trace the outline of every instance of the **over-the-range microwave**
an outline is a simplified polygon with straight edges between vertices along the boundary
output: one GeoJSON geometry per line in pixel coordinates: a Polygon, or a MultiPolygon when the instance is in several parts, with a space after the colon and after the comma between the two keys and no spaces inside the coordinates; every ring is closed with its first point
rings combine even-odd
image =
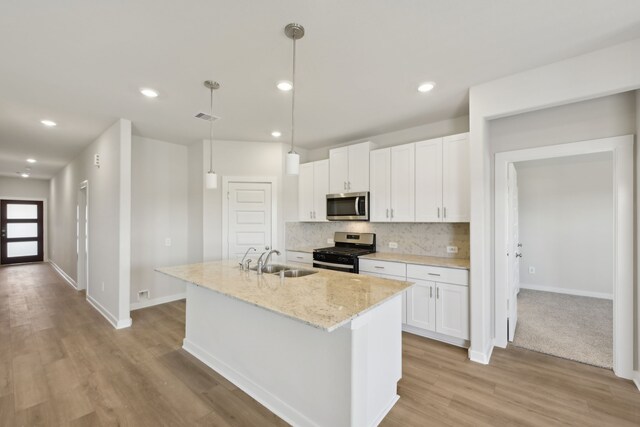
{"type": "Polygon", "coordinates": [[[359,192],[355,193],[350,193],[326,194],[327,220],[336,221],[369,221],[369,192],[359,192]]]}

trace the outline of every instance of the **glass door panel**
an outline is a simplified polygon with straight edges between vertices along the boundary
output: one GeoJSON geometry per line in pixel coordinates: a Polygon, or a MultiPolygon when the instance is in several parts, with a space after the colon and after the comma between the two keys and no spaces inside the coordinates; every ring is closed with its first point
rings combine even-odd
{"type": "Polygon", "coordinates": [[[7,209],[6,218],[9,219],[38,219],[38,210],[37,206],[33,204],[15,203],[7,203],[6,211],[7,209]]]}
{"type": "Polygon", "coordinates": [[[37,256],[38,252],[38,246],[36,241],[29,241],[25,242],[7,242],[7,257],[10,258],[30,256],[37,256]]]}
{"type": "Polygon", "coordinates": [[[7,223],[7,238],[27,238],[31,237],[38,238],[38,224],[34,222],[35,223],[7,223]]]}

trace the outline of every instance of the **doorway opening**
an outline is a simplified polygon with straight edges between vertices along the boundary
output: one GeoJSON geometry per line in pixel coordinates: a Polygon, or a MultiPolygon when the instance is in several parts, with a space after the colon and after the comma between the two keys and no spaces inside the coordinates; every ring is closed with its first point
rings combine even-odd
{"type": "Polygon", "coordinates": [[[516,306],[516,321],[509,320],[509,341],[516,346],[608,369],[613,369],[613,203],[612,156],[609,152],[524,161],[510,164],[508,180],[509,196],[509,248],[516,256],[509,256],[510,286],[513,292],[508,301],[516,306]]]}
{"type": "MultiPolygon", "coordinates": [[[[634,190],[633,173],[633,135],[616,137],[506,152],[496,154],[495,162],[495,333],[497,346],[506,347],[510,332],[517,334],[518,308],[516,296],[518,283],[512,277],[523,277],[509,269],[516,264],[511,261],[516,253],[525,254],[527,249],[526,244],[521,248],[516,247],[519,242],[512,242],[509,195],[509,172],[511,165],[529,161],[599,153],[609,153],[612,160],[611,176],[612,190],[611,206],[612,212],[612,243],[610,249],[612,260],[612,270],[610,278],[612,292],[613,322],[613,370],[616,375],[625,378],[631,378],[633,373],[633,293],[633,194],[634,190]]],[[[568,243],[581,244],[577,239],[568,243]]],[[[581,217],[577,216],[572,220],[579,221],[581,217]]]]}
{"type": "Polygon", "coordinates": [[[223,194],[222,259],[240,260],[250,248],[256,249],[247,255],[255,261],[261,252],[277,247],[277,182],[275,177],[223,177],[223,194]]]}
{"type": "Polygon", "coordinates": [[[44,202],[39,200],[12,200],[2,199],[0,203],[0,264],[4,265],[20,263],[39,262],[44,261],[44,202]]]}
{"type": "Polygon", "coordinates": [[[88,188],[88,181],[83,181],[80,186],[78,193],[76,211],[76,227],[77,265],[77,280],[76,282],[78,290],[84,290],[88,293],[88,286],[89,282],[88,278],[89,268],[89,217],[88,188]]]}

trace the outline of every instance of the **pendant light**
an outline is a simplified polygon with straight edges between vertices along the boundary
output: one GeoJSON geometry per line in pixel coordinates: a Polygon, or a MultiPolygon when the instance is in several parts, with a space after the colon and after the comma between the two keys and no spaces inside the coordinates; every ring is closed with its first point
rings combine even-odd
{"type": "Polygon", "coordinates": [[[292,95],[291,124],[291,148],[286,157],[286,173],[289,175],[299,175],[299,170],[300,158],[299,154],[294,151],[295,121],[295,101],[296,83],[295,79],[296,75],[296,40],[300,39],[304,36],[305,32],[304,28],[300,25],[295,23],[290,23],[284,28],[285,35],[289,38],[293,40],[293,56],[292,79],[292,95]]]}
{"type": "Polygon", "coordinates": [[[206,189],[217,189],[217,181],[218,181],[216,172],[213,169],[213,123],[214,119],[213,112],[213,91],[219,89],[220,86],[219,83],[211,80],[204,81],[204,86],[210,90],[210,136],[209,140],[210,160],[209,170],[206,174],[206,189]]]}

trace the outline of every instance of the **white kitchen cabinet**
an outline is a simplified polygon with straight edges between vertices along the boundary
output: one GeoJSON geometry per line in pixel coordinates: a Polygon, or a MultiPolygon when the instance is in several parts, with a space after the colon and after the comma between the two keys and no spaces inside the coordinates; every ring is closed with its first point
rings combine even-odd
{"type": "Polygon", "coordinates": [[[459,338],[466,340],[469,339],[469,316],[468,287],[459,285],[440,283],[436,283],[436,326],[435,331],[442,334],[459,338]]]}
{"type": "Polygon", "coordinates": [[[370,210],[370,220],[376,222],[413,222],[415,218],[414,196],[415,176],[415,144],[411,143],[379,150],[371,151],[370,157],[371,175],[370,179],[371,187],[370,210]]]}
{"type": "Polygon", "coordinates": [[[326,221],[326,194],[328,193],[329,179],[329,160],[323,160],[300,165],[298,184],[298,213],[300,221],[313,222],[326,221]]]}
{"type": "Polygon", "coordinates": [[[469,154],[468,133],[433,139],[416,143],[415,202],[415,220],[419,222],[466,222],[470,221],[469,162],[469,154]]]}
{"type": "Polygon", "coordinates": [[[436,286],[435,282],[412,279],[415,285],[407,291],[407,324],[419,328],[430,331],[436,331],[436,300],[435,298],[436,286]]]}
{"type": "Polygon", "coordinates": [[[333,149],[329,151],[329,161],[330,167],[329,178],[329,187],[330,193],[361,192],[369,191],[369,153],[371,149],[371,142],[364,142],[357,144],[333,149]]]}
{"type": "MultiPolygon", "coordinates": [[[[406,281],[406,264],[400,263],[362,259],[359,262],[359,274],[369,276],[384,278],[394,280],[406,281]]],[[[407,324],[407,291],[402,292],[402,323],[407,324]]]]}
{"type": "Polygon", "coordinates": [[[297,266],[305,268],[312,267],[313,261],[313,257],[312,253],[296,251],[286,251],[286,264],[290,266],[297,266]]]}

